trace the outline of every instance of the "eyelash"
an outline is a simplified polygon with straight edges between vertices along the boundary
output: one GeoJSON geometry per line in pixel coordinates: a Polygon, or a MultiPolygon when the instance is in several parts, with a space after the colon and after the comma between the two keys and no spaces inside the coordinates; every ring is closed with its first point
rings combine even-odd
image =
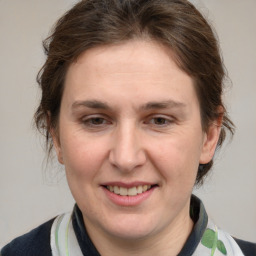
{"type": "Polygon", "coordinates": [[[145,123],[149,123],[149,124],[157,127],[158,128],[162,128],[166,127],[170,125],[174,122],[172,118],[169,117],[167,118],[163,116],[152,116],[154,117],[150,117],[148,122],[145,123]],[[159,122],[160,120],[160,123],[157,124],[157,122],[159,122]]]}
{"type": "MultiPolygon", "coordinates": [[[[82,119],[82,123],[86,128],[97,129],[104,128],[108,125],[111,125],[112,123],[113,122],[109,120],[109,118],[102,116],[88,116],[83,118],[82,119]]],[[[147,125],[153,126],[157,128],[164,128],[169,126],[174,122],[173,118],[169,117],[155,115],[153,116],[149,116],[143,123],[147,125]],[[157,123],[158,121],[158,125],[157,123]]]]}
{"type": "Polygon", "coordinates": [[[82,119],[83,126],[84,124],[86,127],[97,128],[105,126],[107,124],[111,124],[110,120],[109,122],[105,117],[98,116],[94,116],[96,117],[87,117],[82,119]],[[100,123],[97,121],[101,121],[100,123]],[[95,122],[96,120],[96,124],[95,122]]]}

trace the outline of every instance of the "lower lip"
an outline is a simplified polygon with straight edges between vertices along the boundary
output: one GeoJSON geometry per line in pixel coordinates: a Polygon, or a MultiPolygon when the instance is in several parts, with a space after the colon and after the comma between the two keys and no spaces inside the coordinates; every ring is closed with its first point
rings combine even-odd
{"type": "Polygon", "coordinates": [[[103,190],[109,199],[115,204],[121,206],[135,206],[139,205],[149,198],[152,194],[156,187],[153,187],[145,192],[142,193],[135,196],[124,196],[118,195],[108,190],[107,188],[103,187],[103,190]]]}

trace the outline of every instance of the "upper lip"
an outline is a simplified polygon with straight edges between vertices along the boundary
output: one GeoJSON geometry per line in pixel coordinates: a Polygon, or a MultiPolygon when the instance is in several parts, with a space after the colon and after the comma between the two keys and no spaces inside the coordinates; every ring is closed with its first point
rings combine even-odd
{"type": "Polygon", "coordinates": [[[139,181],[131,182],[126,182],[114,181],[112,182],[107,182],[100,185],[105,186],[115,186],[127,188],[135,187],[139,186],[148,185],[154,186],[152,185],[157,185],[156,183],[148,182],[142,181],[144,182],[139,181]]]}

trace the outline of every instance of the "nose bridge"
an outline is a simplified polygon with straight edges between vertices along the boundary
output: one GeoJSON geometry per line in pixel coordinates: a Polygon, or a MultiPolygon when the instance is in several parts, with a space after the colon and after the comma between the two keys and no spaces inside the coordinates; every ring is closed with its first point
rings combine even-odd
{"type": "Polygon", "coordinates": [[[132,122],[126,122],[118,127],[115,133],[115,137],[114,139],[113,146],[110,153],[110,160],[112,164],[122,171],[131,171],[135,168],[139,166],[143,165],[146,159],[145,153],[142,146],[138,127],[132,122]]]}

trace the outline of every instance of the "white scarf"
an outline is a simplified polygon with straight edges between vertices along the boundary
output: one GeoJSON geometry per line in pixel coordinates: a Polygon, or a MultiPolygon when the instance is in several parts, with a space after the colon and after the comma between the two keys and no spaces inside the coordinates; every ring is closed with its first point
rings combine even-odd
{"type": "MultiPolygon", "coordinates": [[[[215,224],[209,219],[206,229],[202,238],[198,246],[192,256],[244,256],[244,255],[238,245],[232,237],[227,233],[217,228],[215,224]]],[[[84,256],[80,248],[77,240],[74,231],[71,218],[72,214],[71,213],[67,213],[58,216],[54,221],[51,230],[51,247],[53,256],[84,256]]]]}

